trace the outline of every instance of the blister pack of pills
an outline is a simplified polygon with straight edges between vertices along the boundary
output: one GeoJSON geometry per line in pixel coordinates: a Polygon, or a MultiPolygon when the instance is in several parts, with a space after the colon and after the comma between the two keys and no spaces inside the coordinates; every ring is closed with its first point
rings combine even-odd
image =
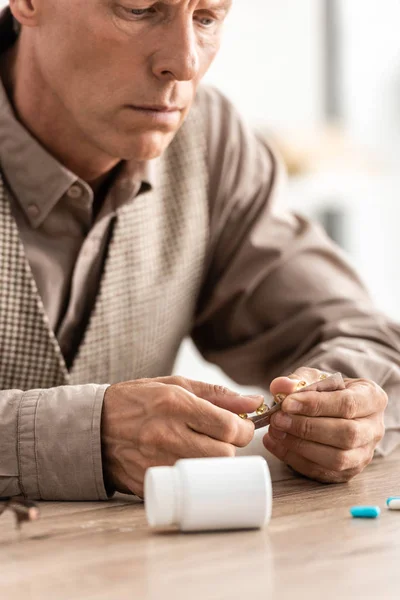
{"type": "MultiPolygon", "coordinates": [[[[311,391],[328,392],[337,391],[345,389],[345,383],[341,374],[342,373],[335,373],[329,376],[321,376],[320,380],[309,385],[306,385],[306,382],[299,382],[298,387],[294,393],[311,391]]],[[[256,430],[269,425],[271,416],[277,411],[281,410],[281,403],[277,403],[270,408],[265,404],[259,408],[256,415],[248,418],[254,423],[256,430]]]]}

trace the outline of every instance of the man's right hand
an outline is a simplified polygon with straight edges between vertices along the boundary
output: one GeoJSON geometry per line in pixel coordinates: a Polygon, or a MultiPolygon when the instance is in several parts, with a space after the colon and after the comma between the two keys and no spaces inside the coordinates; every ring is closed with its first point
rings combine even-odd
{"type": "Polygon", "coordinates": [[[237,415],[255,411],[263,401],[263,396],[242,396],[226,388],[202,382],[192,381],[178,376],[152,379],[143,379],[111,385],[105,392],[101,426],[103,466],[106,483],[119,492],[130,493],[143,497],[144,476],[148,467],[173,464],[180,458],[231,457],[235,455],[236,447],[244,447],[253,439],[254,425],[250,420],[243,420],[237,415]]]}

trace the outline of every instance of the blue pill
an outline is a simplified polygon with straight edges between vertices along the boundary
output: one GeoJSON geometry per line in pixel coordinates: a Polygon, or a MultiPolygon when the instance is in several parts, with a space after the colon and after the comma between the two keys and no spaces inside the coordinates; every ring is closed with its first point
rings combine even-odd
{"type": "Polygon", "coordinates": [[[377,518],[380,514],[380,508],[377,506],[355,506],[350,509],[351,515],[355,518],[371,518],[369,519],[377,518]]]}

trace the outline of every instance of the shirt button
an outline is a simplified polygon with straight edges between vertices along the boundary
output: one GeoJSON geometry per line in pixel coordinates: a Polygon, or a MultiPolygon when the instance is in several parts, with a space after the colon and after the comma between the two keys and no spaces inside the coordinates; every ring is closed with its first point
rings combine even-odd
{"type": "Polygon", "coordinates": [[[38,207],[35,203],[30,203],[28,206],[28,212],[31,218],[36,218],[40,215],[40,211],[38,207]]]}
{"type": "Polygon", "coordinates": [[[77,184],[75,184],[71,186],[67,192],[67,196],[70,198],[75,199],[81,198],[83,194],[84,193],[82,188],[77,184]]]}

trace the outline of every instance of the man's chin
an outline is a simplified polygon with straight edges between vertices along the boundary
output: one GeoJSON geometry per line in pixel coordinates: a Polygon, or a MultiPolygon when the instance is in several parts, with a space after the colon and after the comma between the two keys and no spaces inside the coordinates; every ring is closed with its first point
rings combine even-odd
{"type": "Polygon", "coordinates": [[[148,161],[159,157],[163,154],[173,139],[177,132],[167,133],[154,132],[142,135],[134,140],[130,139],[120,146],[119,157],[124,160],[148,161]]]}

